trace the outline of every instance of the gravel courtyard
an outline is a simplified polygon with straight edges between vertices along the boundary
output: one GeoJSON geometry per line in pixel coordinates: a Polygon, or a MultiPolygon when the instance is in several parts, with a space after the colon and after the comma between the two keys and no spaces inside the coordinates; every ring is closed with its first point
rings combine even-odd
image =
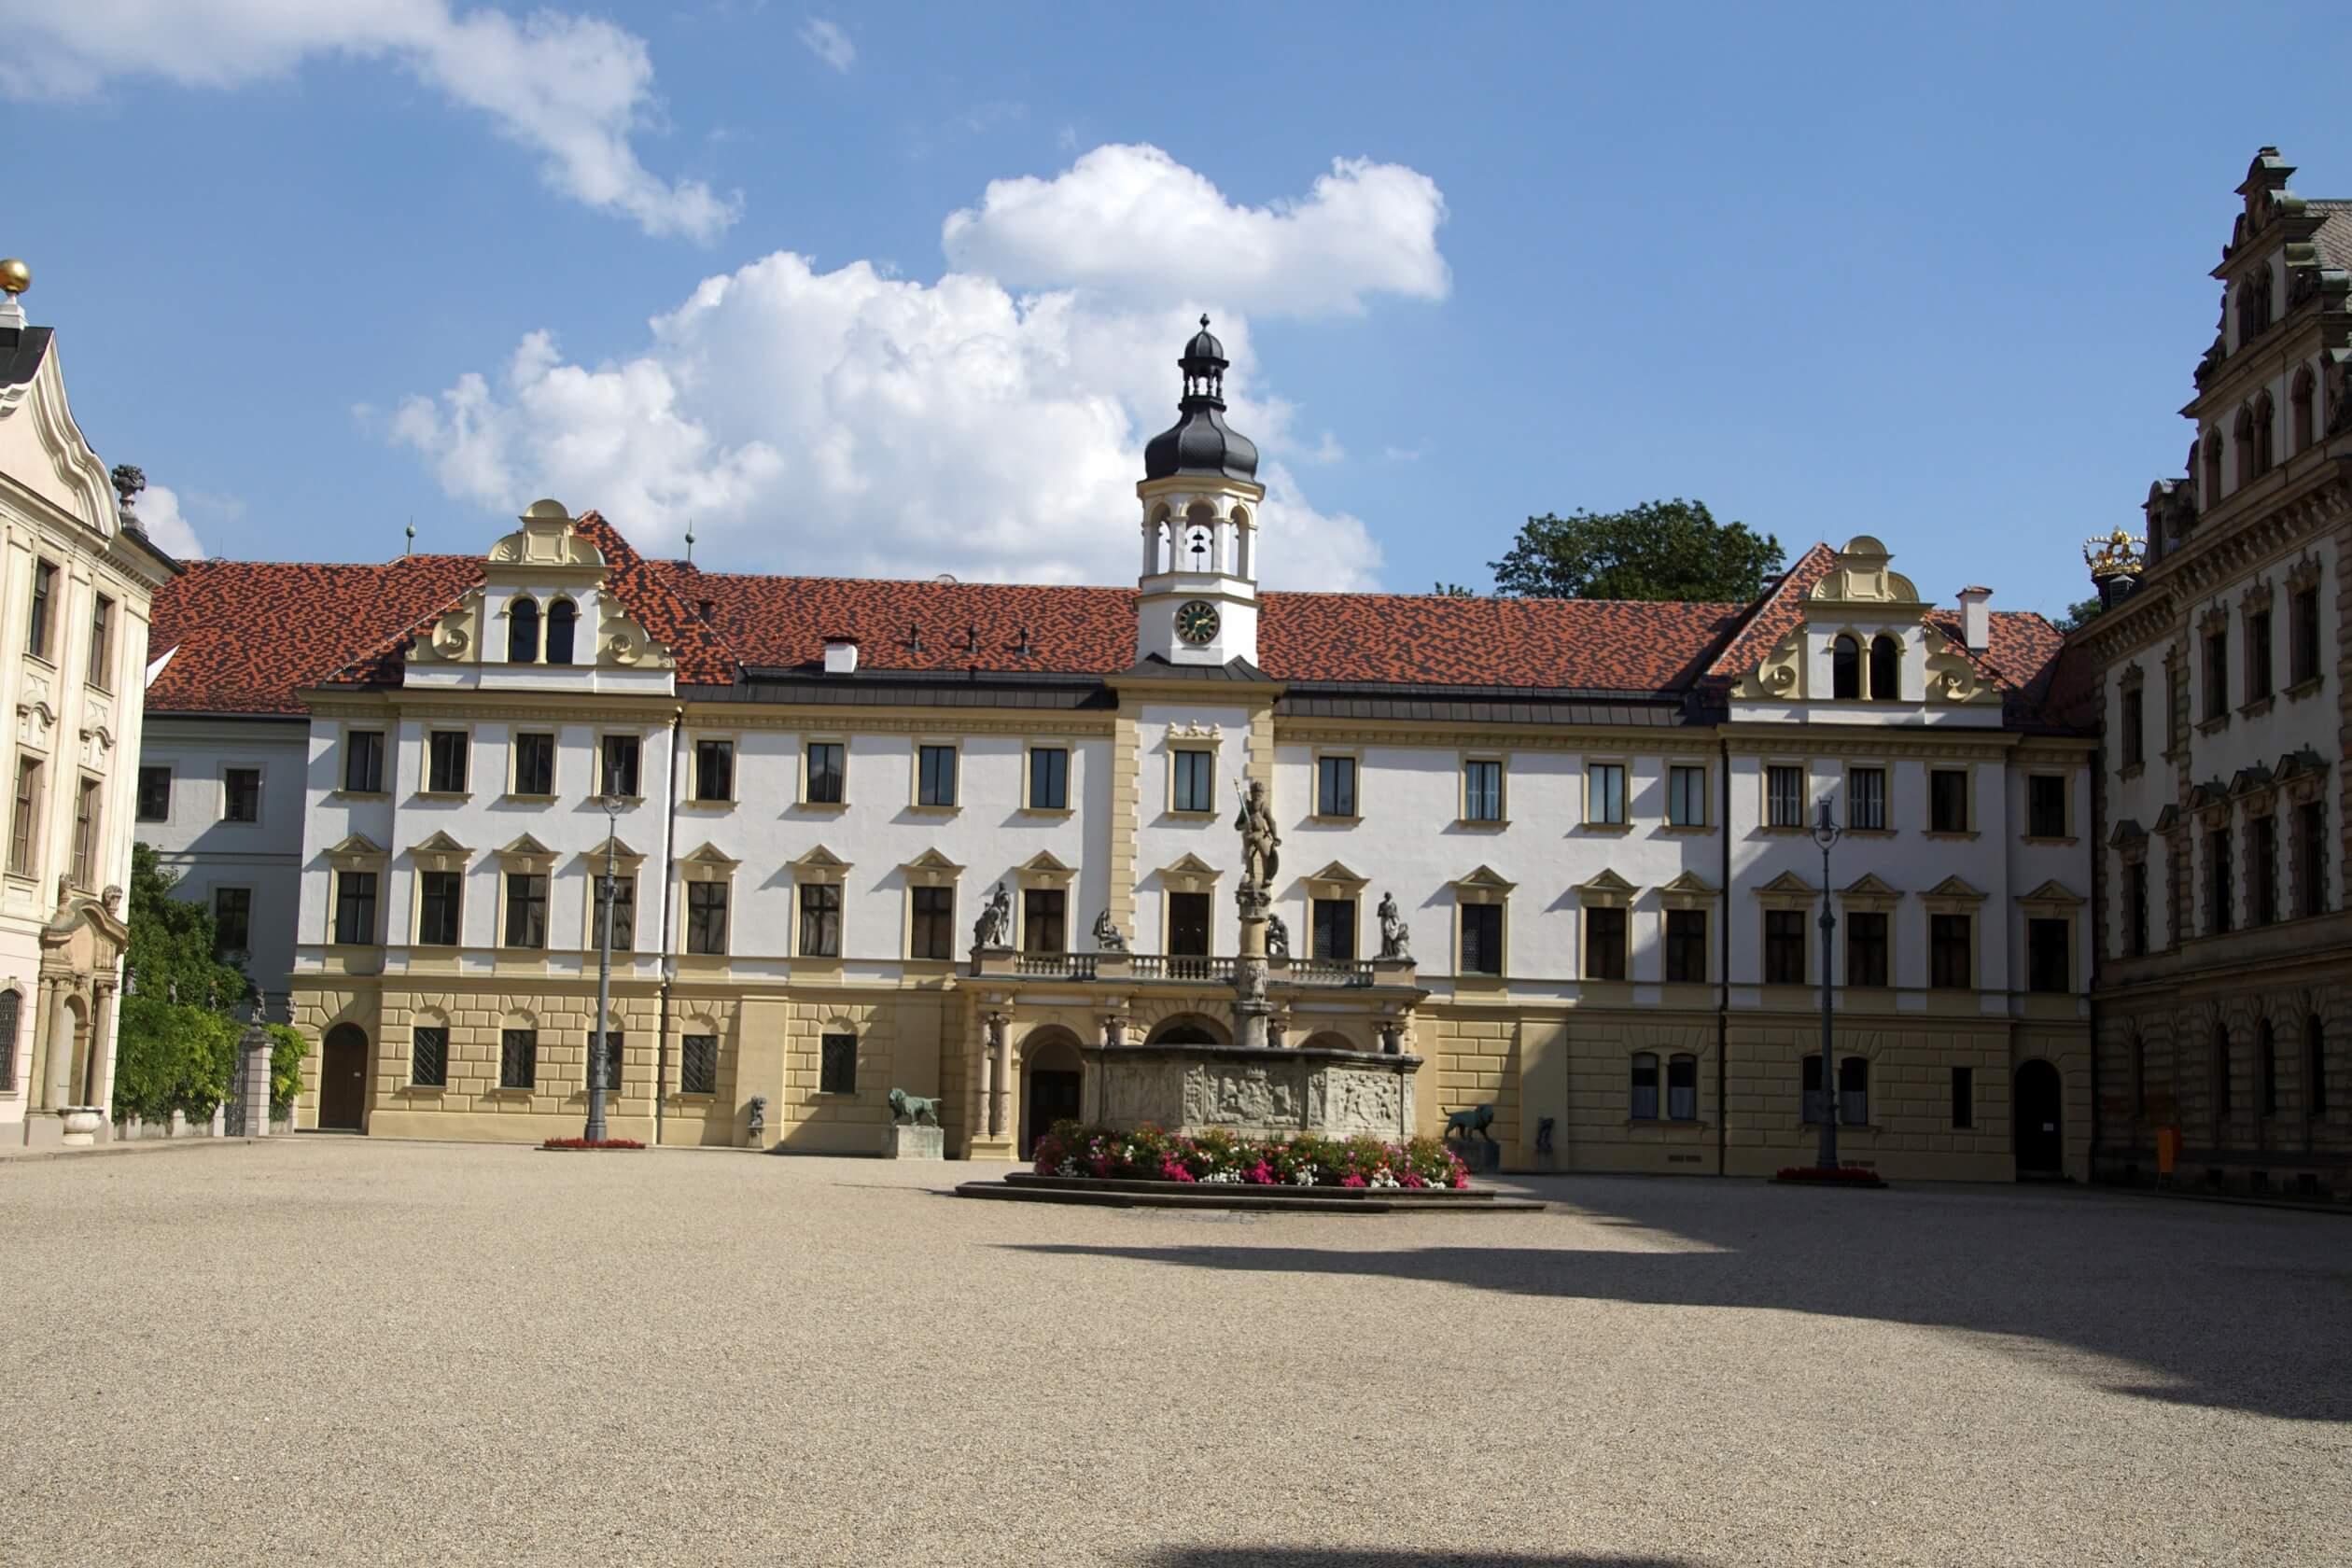
{"type": "Polygon", "coordinates": [[[2345,1563],[2352,1549],[2352,1221],[2079,1192],[1962,1188],[1826,1194],[1701,1180],[1558,1179],[1522,1184],[1559,1209],[1524,1217],[1215,1216],[964,1202],[944,1188],[991,1169],[674,1151],[619,1156],[311,1138],[0,1164],[0,1300],[9,1341],[0,1407],[0,1561],[26,1562],[1138,1564],[1164,1568],[1436,1564],[2345,1563]]]}

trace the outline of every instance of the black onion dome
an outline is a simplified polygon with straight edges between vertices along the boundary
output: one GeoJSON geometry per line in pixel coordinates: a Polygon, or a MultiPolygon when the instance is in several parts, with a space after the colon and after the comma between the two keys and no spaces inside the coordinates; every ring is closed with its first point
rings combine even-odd
{"type": "Polygon", "coordinates": [[[1231,428],[1223,418],[1222,375],[1228,363],[1222,343],[1208,329],[1209,318],[1203,315],[1200,331],[1191,339],[1178,363],[1184,373],[1179,422],[1146,443],[1145,461],[1147,481],[1183,475],[1219,476],[1254,483],[1258,460],[1255,443],[1231,428]]]}

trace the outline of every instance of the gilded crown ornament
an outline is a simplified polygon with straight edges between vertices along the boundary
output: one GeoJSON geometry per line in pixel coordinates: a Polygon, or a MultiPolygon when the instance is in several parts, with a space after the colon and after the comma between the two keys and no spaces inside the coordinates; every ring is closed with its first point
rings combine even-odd
{"type": "Polygon", "coordinates": [[[2082,550],[2093,580],[2113,577],[2136,576],[2143,570],[2144,541],[2133,538],[2120,525],[2109,537],[2087,539],[2082,550]]]}

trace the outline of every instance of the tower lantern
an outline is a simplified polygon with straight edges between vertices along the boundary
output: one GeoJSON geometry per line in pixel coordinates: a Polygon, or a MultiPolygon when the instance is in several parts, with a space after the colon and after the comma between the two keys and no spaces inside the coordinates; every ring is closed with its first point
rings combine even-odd
{"type": "Polygon", "coordinates": [[[1205,315],[1177,362],[1183,374],[1179,421],[1146,444],[1144,479],[1138,485],[1142,528],[1137,651],[1139,661],[1155,658],[1174,665],[1219,666],[1238,659],[1256,663],[1257,511],[1266,491],[1257,480],[1258,449],[1225,422],[1223,378],[1229,362],[1205,315]]]}

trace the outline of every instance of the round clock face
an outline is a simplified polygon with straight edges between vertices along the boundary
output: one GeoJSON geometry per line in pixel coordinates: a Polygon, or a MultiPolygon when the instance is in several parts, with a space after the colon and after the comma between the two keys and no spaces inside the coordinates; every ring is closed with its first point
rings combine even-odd
{"type": "Polygon", "coordinates": [[[1185,603],[1177,610],[1175,620],[1176,630],[1184,640],[1195,645],[1207,644],[1216,636],[1220,623],[1217,609],[1207,601],[1194,600],[1185,603]]]}

